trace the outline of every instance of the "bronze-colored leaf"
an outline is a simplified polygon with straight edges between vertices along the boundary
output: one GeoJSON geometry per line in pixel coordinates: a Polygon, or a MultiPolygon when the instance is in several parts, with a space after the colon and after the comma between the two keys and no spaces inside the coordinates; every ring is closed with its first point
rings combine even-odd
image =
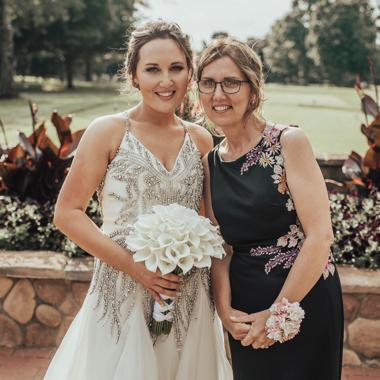
{"type": "Polygon", "coordinates": [[[369,127],[368,128],[365,124],[361,124],[361,131],[367,138],[369,144],[372,144],[374,142],[374,138],[375,138],[373,130],[369,127]]]}
{"type": "Polygon", "coordinates": [[[19,133],[19,143],[9,149],[3,149],[0,153],[0,191],[5,191],[16,194],[21,198],[30,197],[40,202],[44,202],[48,200],[54,200],[58,193],[70,166],[72,161],[72,154],[76,149],[84,131],[80,130],[72,134],[70,130],[71,116],[65,116],[61,117],[57,112],[53,113],[52,118],[53,123],[57,131],[60,142],[59,149],[48,136],[44,122],[37,124],[37,120],[36,116],[38,109],[37,105],[30,101],[29,105],[33,121],[32,125],[33,129],[33,133],[28,137],[22,132],[19,133]]]}
{"type": "Polygon", "coordinates": [[[17,144],[16,146],[12,148],[8,151],[7,156],[4,160],[5,161],[12,163],[19,163],[23,161],[24,161],[25,156],[25,152],[23,148],[19,145],[21,144],[17,144]]]}
{"type": "Polygon", "coordinates": [[[380,170],[380,152],[376,152],[376,150],[372,148],[370,148],[366,153],[363,162],[364,166],[370,169],[375,170],[380,170]]]}
{"type": "Polygon", "coordinates": [[[363,176],[362,159],[360,155],[355,152],[352,152],[349,157],[345,160],[342,167],[342,171],[344,175],[348,178],[352,180],[355,178],[360,178],[363,176]]]}
{"type": "Polygon", "coordinates": [[[41,141],[39,145],[40,150],[44,152],[51,160],[55,160],[58,156],[59,152],[59,148],[55,145],[49,137],[45,135],[43,139],[41,139],[41,141]]]}
{"type": "Polygon", "coordinates": [[[66,158],[70,156],[77,148],[81,139],[82,136],[86,129],[82,129],[72,133],[72,141],[70,144],[66,144],[61,146],[60,154],[60,158],[66,158]]]}
{"type": "Polygon", "coordinates": [[[19,168],[19,166],[18,165],[14,163],[0,162],[0,177],[1,179],[4,183],[5,188],[7,188],[7,180],[10,174],[15,173],[19,168]]]}
{"type": "Polygon", "coordinates": [[[34,159],[36,158],[36,151],[34,147],[32,145],[29,140],[23,132],[19,132],[18,138],[19,136],[19,142],[22,148],[34,159]]]}
{"type": "Polygon", "coordinates": [[[360,167],[362,167],[362,163],[363,159],[361,155],[354,151],[351,151],[350,156],[349,154],[349,158],[350,158],[356,162],[360,167]]]}
{"type": "Polygon", "coordinates": [[[40,123],[35,130],[28,138],[30,142],[34,147],[37,146],[38,146],[38,140],[41,134],[44,134],[42,133],[46,132],[45,121],[44,121],[40,123]]]}
{"type": "Polygon", "coordinates": [[[71,115],[65,116],[63,117],[59,115],[57,111],[54,111],[51,116],[51,120],[56,129],[60,143],[63,144],[71,143],[72,141],[71,135],[70,126],[72,120],[72,116],[71,115]]]}
{"type": "Polygon", "coordinates": [[[380,110],[378,105],[373,99],[373,98],[366,94],[365,93],[361,99],[362,109],[362,110],[366,115],[370,115],[375,118],[378,114],[380,110]]]}
{"type": "Polygon", "coordinates": [[[31,113],[33,127],[34,126],[36,125],[38,121],[37,118],[38,108],[37,104],[29,100],[28,102],[30,111],[31,113]]]}

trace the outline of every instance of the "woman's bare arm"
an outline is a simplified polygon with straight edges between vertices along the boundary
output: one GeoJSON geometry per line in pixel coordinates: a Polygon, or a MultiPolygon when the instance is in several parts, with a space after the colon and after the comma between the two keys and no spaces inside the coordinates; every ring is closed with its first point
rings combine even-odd
{"type": "Polygon", "coordinates": [[[293,128],[284,132],[282,139],[283,153],[288,186],[293,199],[296,211],[305,235],[305,239],[298,255],[276,300],[277,302],[284,297],[292,301],[301,301],[307,294],[320,278],[325,268],[330,252],[330,247],[334,239],[331,223],[329,201],[327,191],[324,180],[309,143],[302,130],[293,128]]]}
{"type": "MultiPolygon", "coordinates": [[[[298,255],[290,271],[282,288],[274,302],[279,302],[283,297],[292,302],[301,301],[307,294],[320,278],[327,262],[333,237],[327,192],[323,177],[316,161],[310,145],[302,130],[291,128],[284,132],[281,141],[288,187],[292,196],[297,214],[304,231],[305,239],[298,255]]],[[[274,342],[266,337],[265,324],[269,314],[268,309],[245,317],[235,319],[240,322],[254,322],[248,334],[242,341],[242,345],[251,345],[255,348],[272,345],[274,342]]]]}
{"type": "Polygon", "coordinates": [[[125,132],[125,119],[117,116],[107,116],[95,120],[87,129],[81,140],[71,167],[63,185],[57,200],[54,217],[54,223],[61,231],[85,251],[118,270],[128,273],[137,281],[141,283],[150,290],[153,296],[158,299],[158,293],[175,296],[179,285],[175,282],[180,280],[174,275],[167,275],[164,280],[159,273],[149,272],[142,263],[134,263],[131,252],[120,246],[100,230],[85,213],[89,201],[101,182],[106,172],[108,164],[115,154],[125,132]]]}

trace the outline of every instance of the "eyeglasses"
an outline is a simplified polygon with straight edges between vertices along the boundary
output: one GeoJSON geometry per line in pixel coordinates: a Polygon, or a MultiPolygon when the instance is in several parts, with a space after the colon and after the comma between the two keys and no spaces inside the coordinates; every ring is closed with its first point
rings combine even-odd
{"type": "Polygon", "coordinates": [[[222,81],[217,82],[212,79],[205,79],[198,81],[198,88],[200,93],[206,94],[210,94],[215,92],[217,84],[220,84],[223,92],[227,94],[233,94],[239,92],[241,87],[242,83],[249,83],[249,81],[240,80],[231,78],[226,78],[222,81]]]}

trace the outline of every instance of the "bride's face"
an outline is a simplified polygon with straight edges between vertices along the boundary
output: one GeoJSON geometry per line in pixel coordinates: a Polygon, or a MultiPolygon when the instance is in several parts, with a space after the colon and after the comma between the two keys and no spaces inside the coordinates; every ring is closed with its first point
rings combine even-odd
{"type": "Polygon", "coordinates": [[[139,52],[139,58],[134,79],[134,83],[139,87],[144,103],[156,111],[162,113],[173,113],[182,101],[187,89],[191,74],[186,62],[186,56],[173,39],[155,39],[142,46],[139,52]]]}

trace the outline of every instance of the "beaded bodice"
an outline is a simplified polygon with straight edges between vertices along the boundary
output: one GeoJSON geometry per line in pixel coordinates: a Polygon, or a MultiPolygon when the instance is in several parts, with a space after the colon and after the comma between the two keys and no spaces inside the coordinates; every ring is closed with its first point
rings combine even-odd
{"type": "MultiPolygon", "coordinates": [[[[152,206],[159,204],[164,205],[174,203],[199,211],[203,185],[203,170],[200,153],[185,126],[185,138],[172,170],[168,171],[156,157],[137,139],[129,129],[129,122],[126,118],[126,131],[115,157],[109,165],[98,193],[103,219],[102,230],[121,246],[126,247],[125,238],[129,231],[129,225],[134,223],[138,215],[151,212],[152,206]]],[[[145,289],[134,281],[129,275],[118,271],[96,258],[95,263],[95,269],[90,292],[98,294],[98,301],[97,306],[103,307],[103,317],[110,317],[112,330],[119,337],[122,326],[132,311],[137,298],[137,291],[143,292],[144,311],[146,320],[149,325],[153,304],[153,300],[145,289]]],[[[198,284],[203,284],[209,293],[209,272],[204,270],[194,270],[187,275],[181,294],[176,300],[174,320],[174,326],[178,345],[180,346],[183,333],[187,329],[198,290],[198,284]]]]}

